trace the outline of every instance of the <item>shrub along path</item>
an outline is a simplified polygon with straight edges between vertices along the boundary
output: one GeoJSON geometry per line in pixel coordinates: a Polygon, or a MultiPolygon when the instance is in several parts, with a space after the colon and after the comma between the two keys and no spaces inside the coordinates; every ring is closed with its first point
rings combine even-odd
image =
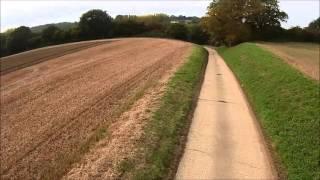
{"type": "Polygon", "coordinates": [[[234,76],[222,59],[213,49],[208,48],[209,54],[209,59],[204,80],[200,94],[197,107],[196,107],[184,154],[180,163],[176,177],[178,179],[272,179],[276,178],[273,166],[269,156],[255,119],[251,113],[248,104],[242,91],[234,76]]]}

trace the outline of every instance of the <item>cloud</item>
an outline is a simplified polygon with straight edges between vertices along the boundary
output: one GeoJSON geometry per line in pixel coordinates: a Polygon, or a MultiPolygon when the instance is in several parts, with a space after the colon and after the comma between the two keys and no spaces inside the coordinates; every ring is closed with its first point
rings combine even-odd
{"type": "Polygon", "coordinates": [[[164,13],[172,15],[201,16],[203,16],[210,1],[1,1],[1,31],[11,28],[21,26],[21,25],[32,26],[49,23],[69,21],[78,21],[81,14],[91,9],[99,9],[106,10],[110,15],[114,17],[119,14],[132,14],[139,15],[160,13],[164,13]]]}
{"type": "Polygon", "coordinates": [[[287,22],[282,24],[283,27],[288,28],[295,26],[306,27],[313,20],[314,20],[320,16],[319,13],[320,9],[320,1],[316,0],[281,0],[279,4],[281,10],[285,11],[288,14],[289,18],[287,22]]]}
{"type": "MultiPolygon", "coordinates": [[[[33,0],[34,1],[23,0],[5,1],[1,0],[1,33],[9,28],[14,28],[23,25],[29,26],[30,27],[43,24],[62,22],[71,22],[78,21],[81,15],[85,12],[91,9],[99,9],[106,10],[110,15],[114,17],[119,14],[143,15],[147,14],[164,13],[171,15],[200,16],[205,15],[208,6],[211,1],[205,0],[195,0],[191,1],[179,0],[174,1],[164,0],[145,0],[135,1],[131,0],[105,1],[65,0],[60,0],[56,1],[52,0],[47,1],[33,0]]],[[[298,25],[303,27],[308,25],[309,22],[319,17],[319,1],[315,0],[280,0],[280,8],[289,14],[289,19],[287,23],[281,23],[285,28],[298,25]]]]}

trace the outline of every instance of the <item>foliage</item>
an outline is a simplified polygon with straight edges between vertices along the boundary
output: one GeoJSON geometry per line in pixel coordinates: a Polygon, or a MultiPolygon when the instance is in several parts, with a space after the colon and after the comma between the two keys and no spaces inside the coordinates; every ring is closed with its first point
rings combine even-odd
{"type": "Polygon", "coordinates": [[[50,26],[49,26],[42,31],[42,37],[43,41],[47,43],[47,44],[56,43],[60,42],[62,39],[62,33],[64,32],[57,27],[52,25],[50,26]]]}
{"type": "Polygon", "coordinates": [[[182,40],[186,40],[187,39],[187,35],[188,31],[185,25],[181,23],[174,23],[170,24],[166,30],[166,33],[169,37],[182,40]]]}
{"type": "Polygon", "coordinates": [[[291,41],[295,41],[312,42],[316,42],[320,43],[320,29],[309,27],[304,28],[304,29],[298,26],[294,27],[293,27],[285,31],[282,36],[287,40],[291,41]]]}
{"type": "Polygon", "coordinates": [[[310,79],[274,55],[267,51],[262,49],[251,43],[246,43],[230,48],[220,48],[219,52],[224,58],[226,62],[237,76],[248,97],[267,136],[271,139],[273,148],[279,156],[287,172],[288,179],[320,179],[319,169],[320,167],[319,161],[320,157],[319,150],[320,143],[319,134],[320,125],[319,88],[319,82],[310,79]]]}
{"type": "Polygon", "coordinates": [[[312,31],[320,31],[320,17],[310,23],[308,27],[305,29],[312,31]]]}
{"type": "Polygon", "coordinates": [[[194,24],[190,26],[189,27],[189,35],[188,40],[195,43],[200,44],[205,44],[207,43],[209,38],[209,34],[198,24],[194,24]]]}
{"type": "Polygon", "coordinates": [[[33,36],[29,27],[22,26],[14,30],[8,35],[7,42],[7,47],[9,52],[11,53],[15,53],[23,51],[28,49],[28,47],[29,39],[33,36]]]}
{"type": "Polygon", "coordinates": [[[305,30],[305,34],[308,34],[304,36],[309,36],[307,37],[306,37],[305,41],[311,41],[320,43],[320,16],[319,18],[313,21],[309,24],[310,25],[303,30],[305,30]]]}
{"type": "Polygon", "coordinates": [[[170,20],[173,21],[179,22],[182,23],[198,23],[200,22],[200,18],[195,16],[190,17],[182,16],[183,15],[176,16],[172,15],[171,17],[170,15],[170,20]]]}
{"type": "Polygon", "coordinates": [[[112,26],[112,18],[104,11],[95,9],[87,12],[83,14],[80,18],[79,26],[82,36],[87,39],[88,38],[94,38],[92,39],[101,38],[105,38],[110,36],[110,34],[112,26]]]}
{"type": "Polygon", "coordinates": [[[118,15],[115,19],[114,21],[113,36],[118,37],[124,37],[133,36],[142,33],[146,32],[147,28],[145,24],[142,22],[137,21],[137,16],[122,15],[118,15]]]}
{"type": "Polygon", "coordinates": [[[236,0],[238,1],[230,0],[214,0],[208,8],[207,16],[203,19],[203,23],[208,32],[210,32],[215,36],[215,41],[224,43],[230,46],[236,44],[263,36],[264,33],[269,31],[275,28],[280,27],[280,22],[286,20],[287,14],[279,10],[277,0],[236,0]]]}

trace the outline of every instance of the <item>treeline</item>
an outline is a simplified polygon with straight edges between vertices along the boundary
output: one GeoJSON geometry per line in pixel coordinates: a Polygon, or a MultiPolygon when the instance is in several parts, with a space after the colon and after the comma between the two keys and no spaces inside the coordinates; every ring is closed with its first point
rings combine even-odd
{"type": "Polygon", "coordinates": [[[278,40],[282,40],[286,41],[291,40],[289,41],[294,41],[311,42],[320,43],[320,16],[319,18],[311,22],[308,27],[302,28],[298,26],[290,28],[291,29],[285,30],[283,31],[283,35],[281,39],[279,36],[278,40]]]}
{"type": "Polygon", "coordinates": [[[195,17],[175,16],[170,16],[163,14],[148,15],[144,16],[119,15],[113,18],[105,11],[95,9],[85,13],[80,17],[80,21],[76,23],[68,29],[61,29],[54,25],[50,25],[42,30],[41,32],[33,32],[29,27],[23,26],[17,28],[0,34],[1,44],[1,56],[5,56],[36,48],[70,42],[107,38],[124,37],[158,37],[179,39],[196,43],[203,44],[207,42],[209,35],[199,26],[200,18],[195,17]]]}
{"type": "Polygon", "coordinates": [[[211,37],[210,42],[217,45],[224,44],[231,46],[242,42],[259,40],[270,41],[277,41],[281,40],[290,41],[297,41],[320,42],[320,18],[310,23],[308,27],[303,29],[299,27],[290,28],[289,30],[283,29],[281,26],[281,22],[285,22],[288,18],[287,14],[279,9],[278,0],[213,0],[208,8],[207,14],[203,19],[202,23],[207,32],[210,32],[211,37]]]}
{"type": "Polygon", "coordinates": [[[230,46],[247,41],[255,41],[259,40],[268,41],[291,41],[320,42],[320,18],[312,22],[306,28],[294,27],[287,30],[281,27],[281,22],[286,21],[288,17],[285,12],[280,11],[277,0],[213,0],[208,9],[207,15],[204,18],[180,16],[170,16],[163,14],[159,14],[142,16],[120,15],[113,18],[104,11],[95,9],[87,12],[82,15],[79,22],[73,23],[62,23],[64,28],[60,28],[54,25],[44,26],[35,29],[41,29],[41,31],[33,31],[28,27],[23,26],[0,34],[1,50],[1,57],[40,47],[70,42],[107,38],[124,37],[157,37],[178,39],[201,44],[222,45],[222,44],[230,46]]]}

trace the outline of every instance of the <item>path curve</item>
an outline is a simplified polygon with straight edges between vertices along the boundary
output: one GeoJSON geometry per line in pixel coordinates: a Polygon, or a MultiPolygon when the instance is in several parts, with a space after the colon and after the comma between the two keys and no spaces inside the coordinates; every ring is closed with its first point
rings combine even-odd
{"type": "Polygon", "coordinates": [[[209,59],[197,106],[195,110],[184,154],[180,162],[176,176],[176,179],[276,179],[276,174],[269,155],[258,127],[256,125],[255,119],[250,110],[245,97],[236,79],[231,71],[220,56],[212,48],[206,48],[209,52],[209,59]]]}

